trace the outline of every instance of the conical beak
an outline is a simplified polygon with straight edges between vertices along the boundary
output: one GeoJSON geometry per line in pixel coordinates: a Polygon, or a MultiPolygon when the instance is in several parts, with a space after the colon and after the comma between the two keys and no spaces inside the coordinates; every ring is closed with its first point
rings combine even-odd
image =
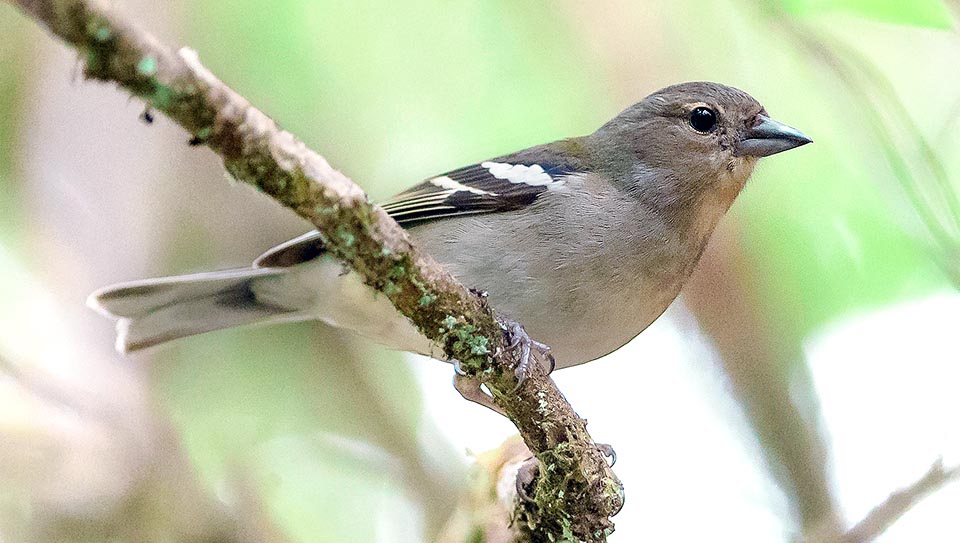
{"type": "Polygon", "coordinates": [[[797,129],[761,115],[758,124],[747,130],[737,149],[737,155],[759,157],[765,157],[813,142],[810,138],[797,129]]]}

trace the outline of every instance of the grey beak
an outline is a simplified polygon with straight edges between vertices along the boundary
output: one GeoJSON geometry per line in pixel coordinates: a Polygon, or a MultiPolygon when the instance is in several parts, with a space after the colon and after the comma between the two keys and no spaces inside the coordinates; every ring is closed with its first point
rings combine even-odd
{"type": "Polygon", "coordinates": [[[760,122],[748,130],[737,148],[737,155],[760,157],[768,156],[813,142],[810,138],[797,129],[761,115],[758,118],[760,122]]]}

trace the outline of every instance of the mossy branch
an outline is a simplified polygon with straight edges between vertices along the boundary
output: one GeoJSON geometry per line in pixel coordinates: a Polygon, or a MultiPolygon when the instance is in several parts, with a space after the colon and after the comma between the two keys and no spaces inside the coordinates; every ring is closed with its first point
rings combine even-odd
{"type": "MultiPolygon", "coordinates": [[[[324,159],[227,86],[200,63],[194,51],[185,48],[175,51],[126,21],[102,3],[94,0],[15,0],[21,9],[80,52],[86,78],[116,83],[186,129],[192,136],[191,143],[206,145],[223,159],[225,168],[236,180],[249,184],[313,224],[322,233],[328,250],[357,271],[367,284],[383,294],[427,336],[445,348],[445,353],[496,391],[511,391],[516,384],[511,369],[514,362],[494,315],[481,298],[472,294],[411,243],[402,228],[379,208],[369,203],[365,193],[324,159]]],[[[517,392],[496,394],[496,401],[515,424],[528,447],[551,469],[544,469],[533,493],[534,503],[520,503],[516,512],[518,530],[523,541],[559,541],[563,540],[604,541],[613,527],[610,517],[618,513],[623,501],[622,486],[586,431],[586,422],[579,418],[548,376],[536,365],[517,392]]]]}

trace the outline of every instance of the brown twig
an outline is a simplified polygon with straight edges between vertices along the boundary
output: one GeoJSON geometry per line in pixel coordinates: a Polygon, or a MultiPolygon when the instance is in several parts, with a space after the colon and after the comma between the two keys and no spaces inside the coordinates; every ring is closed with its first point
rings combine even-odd
{"type": "MultiPolygon", "coordinates": [[[[98,0],[15,0],[18,6],[80,52],[86,78],[114,82],[144,101],[151,110],[165,114],[192,134],[191,144],[204,144],[223,159],[226,170],[237,180],[249,184],[312,223],[322,233],[328,250],[358,272],[367,284],[384,295],[429,338],[442,346],[447,357],[459,360],[462,368],[482,378],[489,388],[508,392],[515,386],[510,351],[505,345],[502,331],[490,309],[409,242],[405,232],[379,208],[368,203],[365,193],[324,159],[220,81],[201,64],[192,49],[173,51],[145,32],[128,23],[98,0]]],[[[622,487],[586,431],[586,422],[579,418],[550,379],[536,364],[528,378],[514,394],[497,394],[495,399],[519,430],[526,444],[539,458],[555,467],[537,482],[534,503],[522,503],[517,510],[518,525],[526,540],[545,541],[571,534],[584,541],[604,541],[613,524],[610,519],[622,506],[622,487]]]]}

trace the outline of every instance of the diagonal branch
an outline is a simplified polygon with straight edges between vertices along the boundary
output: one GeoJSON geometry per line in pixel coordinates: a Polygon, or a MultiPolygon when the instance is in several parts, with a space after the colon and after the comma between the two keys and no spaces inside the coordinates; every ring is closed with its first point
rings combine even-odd
{"type": "Polygon", "coordinates": [[[942,459],[938,459],[922,477],[908,486],[892,493],[885,501],[874,508],[859,522],[844,534],[841,543],[864,543],[872,541],[878,537],[921,500],[951,482],[960,479],[960,466],[955,466],[949,469],[944,467],[942,459]]]}
{"type": "MultiPolygon", "coordinates": [[[[194,136],[190,143],[204,144],[221,157],[227,170],[237,180],[249,184],[313,224],[323,235],[328,250],[358,272],[367,284],[384,295],[430,339],[443,346],[447,356],[461,361],[463,369],[481,377],[488,386],[498,391],[511,391],[516,384],[511,367],[513,361],[506,347],[502,330],[486,303],[463,287],[426,255],[413,246],[403,230],[379,208],[370,204],[364,192],[325,160],[219,80],[200,63],[195,52],[185,48],[176,52],[127,22],[98,0],[15,0],[20,8],[81,53],[86,78],[114,82],[144,101],[151,109],[164,113],[194,136]]],[[[496,401],[517,427],[529,449],[543,462],[557,466],[538,481],[533,503],[520,504],[516,513],[523,539],[534,541],[560,540],[571,534],[584,541],[603,541],[614,526],[609,518],[622,507],[622,486],[587,433],[585,421],[579,418],[548,376],[535,363],[529,377],[515,393],[496,394],[496,401]]]]}

